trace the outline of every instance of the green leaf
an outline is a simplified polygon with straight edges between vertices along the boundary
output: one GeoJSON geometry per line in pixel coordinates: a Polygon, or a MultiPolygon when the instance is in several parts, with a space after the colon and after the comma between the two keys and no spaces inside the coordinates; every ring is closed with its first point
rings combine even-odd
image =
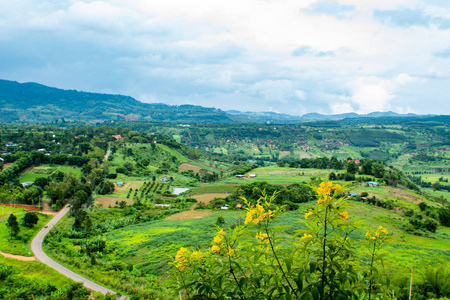
{"type": "Polygon", "coordinates": [[[311,291],[313,300],[318,300],[319,298],[319,294],[317,290],[315,289],[314,289],[311,291]]]}
{"type": "Polygon", "coordinates": [[[298,289],[300,293],[303,289],[303,277],[300,273],[294,280],[298,288],[298,289]]]}

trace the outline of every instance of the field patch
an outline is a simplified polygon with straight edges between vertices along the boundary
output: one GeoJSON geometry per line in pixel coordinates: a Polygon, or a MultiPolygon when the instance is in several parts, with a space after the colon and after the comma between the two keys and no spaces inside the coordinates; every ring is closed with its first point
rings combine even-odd
{"type": "MultiPolygon", "coordinates": [[[[216,198],[224,198],[228,196],[228,194],[226,193],[216,193],[212,194],[206,194],[190,196],[191,198],[195,198],[199,203],[202,203],[206,205],[210,203],[209,202],[215,199],[216,198]]],[[[194,204],[193,208],[197,206],[199,204],[197,203],[195,204],[194,204]]]]}
{"type": "Polygon", "coordinates": [[[202,218],[218,213],[218,211],[185,211],[171,216],[165,219],[166,220],[177,220],[194,219],[198,219],[202,218]]]}
{"type": "Polygon", "coordinates": [[[105,197],[99,197],[101,198],[97,198],[96,200],[100,205],[104,207],[115,206],[117,201],[117,203],[119,203],[123,201],[124,201],[128,204],[126,205],[132,205],[134,202],[134,200],[125,198],[121,198],[105,197]]]}
{"type": "Polygon", "coordinates": [[[181,171],[191,170],[195,172],[196,173],[198,173],[202,168],[198,166],[188,163],[183,163],[179,165],[178,169],[181,171]]]}

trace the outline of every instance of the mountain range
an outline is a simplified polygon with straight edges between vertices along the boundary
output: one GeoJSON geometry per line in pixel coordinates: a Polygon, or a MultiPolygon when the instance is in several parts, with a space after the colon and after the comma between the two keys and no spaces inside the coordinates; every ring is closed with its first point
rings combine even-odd
{"type": "Polygon", "coordinates": [[[327,115],[315,113],[309,113],[302,116],[296,116],[271,112],[241,112],[236,110],[228,111],[223,111],[219,109],[192,105],[169,105],[161,103],[143,103],[129,96],[97,93],[91,93],[73,90],[65,90],[34,83],[19,83],[14,81],[0,80],[0,123],[18,123],[22,124],[45,123],[63,119],[67,121],[80,121],[98,123],[114,120],[121,120],[159,122],[194,123],[224,122],[231,123],[253,122],[260,123],[292,123],[322,121],[362,118],[397,117],[405,117],[418,116],[413,114],[403,115],[392,112],[375,112],[365,115],[354,113],[327,115]]]}

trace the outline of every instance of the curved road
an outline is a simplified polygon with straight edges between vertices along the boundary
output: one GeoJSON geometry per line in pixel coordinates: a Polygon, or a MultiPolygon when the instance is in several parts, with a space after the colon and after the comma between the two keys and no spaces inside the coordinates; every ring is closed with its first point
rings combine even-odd
{"type": "MultiPolygon", "coordinates": [[[[70,270],[53,260],[44,253],[42,246],[44,238],[49,231],[70,209],[69,205],[67,205],[47,224],[48,228],[43,228],[34,238],[31,243],[31,248],[36,257],[36,259],[75,281],[78,282],[82,282],[84,286],[94,291],[104,294],[116,294],[116,292],[87,279],[84,277],[70,270]]],[[[127,297],[123,296],[119,299],[128,299],[127,297]]]]}

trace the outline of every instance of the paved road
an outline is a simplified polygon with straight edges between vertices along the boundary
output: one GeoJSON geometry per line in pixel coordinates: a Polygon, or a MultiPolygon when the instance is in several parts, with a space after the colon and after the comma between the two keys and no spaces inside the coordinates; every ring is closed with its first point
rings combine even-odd
{"type": "MultiPolygon", "coordinates": [[[[69,205],[67,205],[47,224],[49,228],[44,228],[36,235],[31,244],[31,248],[36,257],[36,259],[49,266],[64,275],[68,277],[77,282],[82,282],[84,286],[90,289],[103,294],[116,294],[116,292],[109,289],[89,280],[78,274],[70,270],[53,260],[44,253],[42,246],[44,238],[49,231],[70,209],[69,205]]],[[[123,296],[119,299],[129,299],[123,296]]]]}

